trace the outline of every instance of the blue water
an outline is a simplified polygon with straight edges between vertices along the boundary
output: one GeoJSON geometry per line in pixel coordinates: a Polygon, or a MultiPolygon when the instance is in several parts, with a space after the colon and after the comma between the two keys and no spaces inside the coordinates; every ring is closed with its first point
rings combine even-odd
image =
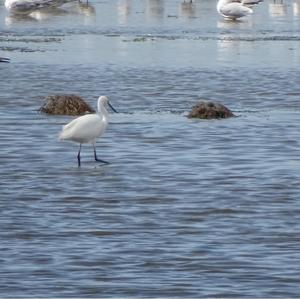
{"type": "Polygon", "coordinates": [[[286,1],[274,11],[273,1],[266,1],[256,7],[253,15],[238,22],[226,22],[216,14],[214,2],[200,0],[189,6],[182,6],[180,1],[124,1],[92,1],[83,14],[77,3],[71,3],[59,10],[47,12],[43,19],[12,17],[1,7],[0,56],[9,57],[12,63],[0,65],[0,176],[1,180],[0,217],[0,295],[6,298],[136,298],[244,298],[298,298],[300,291],[299,265],[300,193],[299,123],[300,110],[299,31],[300,16],[295,9],[297,1],[286,1]],[[58,141],[59,130],[73,117],[49,116],[37,112],[46,95],[72,92],[81,95],[95,108],[98,95],[106,94],[120,113],[111,115],[107,132],[97,143],[98,156],[111,163],[103,166],[94,161],[91,145],[84,145],[82,151],[82,168],[77,167],[78,144],[58,141]],[[186,117],[187,112],[200,98],[220,102],[233,110],[237,117],[224,120],[191,120],[186,117]]]}

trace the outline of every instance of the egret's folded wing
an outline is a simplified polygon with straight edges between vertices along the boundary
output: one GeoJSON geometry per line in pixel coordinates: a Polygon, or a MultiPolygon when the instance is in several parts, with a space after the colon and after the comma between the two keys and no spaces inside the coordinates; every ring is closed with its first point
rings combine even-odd
{"type": "Polygon", "coordinates": [[[99,120],[98,115],[94,114],[88,114],[77,118],[73,120],[69,123],[63,126],[63,128],[59,136],[60,139],[67,139],[71,137],[72,136],[81,136],[83,132],[87,135],[90,135],[86,132],[90,132],[96,127],[99,120]]]}

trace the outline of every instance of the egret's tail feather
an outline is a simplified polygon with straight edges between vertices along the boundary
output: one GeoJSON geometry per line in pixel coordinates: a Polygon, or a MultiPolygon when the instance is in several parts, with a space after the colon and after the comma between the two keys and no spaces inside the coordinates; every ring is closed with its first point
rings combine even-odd
{"type": "Polygon", "coordinates": [[[62,130],[59,134],[58,138],[60,139],[58,140],[63,140],[68,139],[68,134],[69,136],[68,131],[66,131],[62,130]]]}
{"type": "Polygon", "coordinates": [[[60,132],[58,136],[59,141],[60,140],[64,140],[65,139],[64,136],[63,132],[60,132]]]}

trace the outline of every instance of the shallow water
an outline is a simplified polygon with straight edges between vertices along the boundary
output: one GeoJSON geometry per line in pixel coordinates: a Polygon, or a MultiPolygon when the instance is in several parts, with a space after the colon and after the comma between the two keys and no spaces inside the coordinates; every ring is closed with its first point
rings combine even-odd
{"type": "Polygon", "coordinates": [[[182,6],[180,1],[92,1],[88,9],[72,2],[61,9],[45,13],[43,18],[11,17],[0,7],[0,56],[11,58],[11,64],[0,64],[0,150],[1,206],[0,247],[1,273],[0,295],[7,298],[31,297],[131,297],[207,298],[214,297],[297,298],[300,292],[299,259],[300,238],[299,171],[300,166],[298,134],[299,107],[300,15],[295,1],[284,1],[283,6],[272,6],[273,1],[267,1],[256,7],[254,15],[239,22],[225,22],[215,13],[215,4],[210,1],[197,1],[191,6],[182,6]],[[94,107],[99,94],[107,94],[120,114],[112,114],[108,132],[97,142],[98,156],[112,163],[103,167],[93,161],[92,148],[85,144],[82,153],[82,168],[77,168],[77,144],[58,141],[57,137],[62,125],[72,118],[49,116],[37,112],[44,96],[57,93],[74,93],[82,95],[94,107]],[[230,107],[238,117],[225,120],[199,121],[186,118],[186,112],[201,98],[218,101],[230,107]]]}

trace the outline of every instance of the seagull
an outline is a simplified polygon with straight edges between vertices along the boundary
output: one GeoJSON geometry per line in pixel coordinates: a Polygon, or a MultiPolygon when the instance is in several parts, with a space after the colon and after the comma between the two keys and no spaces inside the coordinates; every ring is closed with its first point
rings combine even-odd
{"type": "Polygon", "coordinates": [[[14,14],[29,14],[36,10],[46,8],[53,7],[57,7],[71,1],[72,0],[5,0],[4,4],[7,10],[14,14]]]}
{"type": "Polygon", "coordinates": [[[217,4],[217,12],[225,18],[234,20],[248,15],[253,13],[252,6],[259,3],[263,1],[264,0],[219,0],[217,4]]]}
{"type": "Polygon", "coordinates": [[[107,109],[108,105],[114,112],[117,112],[109,102],[108,98],[105,96],[100,96],[98,99],[98,113],[94,114],[88,114],[79,117],[73,120],[69,123],[65,125],[59,135],[59,140],[70,140],[76,142],[80,144],[78,153],[77,157],[78,161],[78,167],[82,166],[81,165],[80,154],[82,144],[87,143],[92,144],[94,152],[94,157],[96,161],[106,164],[110,164],[103,160],[102,160],[97,157],[96,149],[95,145],[97,137],[99,137],[104,134],[108,124],[108,113],[107,109]]]}

